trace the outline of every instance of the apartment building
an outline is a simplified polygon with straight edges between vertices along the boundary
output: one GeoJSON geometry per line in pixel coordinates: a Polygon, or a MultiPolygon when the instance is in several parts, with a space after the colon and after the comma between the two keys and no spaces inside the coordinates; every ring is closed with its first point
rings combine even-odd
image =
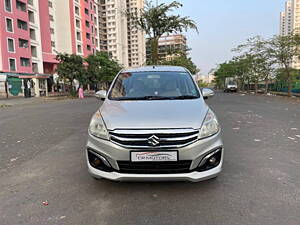
{"type": "Polygon", "coordinates": [[[280,35],[287,35],[293,32],[293,22],[294,10],[293,12],[294,6],[294,1],[292,0],[288,0],[285,4],[285,9],[284,11],[280,13],[280,35]]]}
{"type": "Polygon", "coordinates": [[[28,85],[35,92],[35,96],[39,96],[41,92],[47,92],[47,80],[50,76],[44,74],[54,74],[57,63],[55,59],[57,52],[73,53],[86,56],[100,50],[99,37],[99,17],[98,0],[3,0],[0,6],[0,13],[2,17],[0,21],[0,93],[11,94],[17,96],[24,93],[28,85]]]}
{"type": "Polygon", "coordinates": [[[126,12],[135,12],[138,14],[140,13],[140,9],[144,7],[144,0],[99,0],[99,28],[100,50],[105,51],[111,54],[113,58],[121,64],[126,67],[136,67],[140,66],[144,64],[146,60],[145,41],[145,33],[135,28],[132,23],[131,19],[126,16],[126,12]]]}
{"type": "MultiPolygon", "coordinates": [[[[287,0],[285,4],[285,9],[284,11],[280,13],[280,35],[284,36],[292,33],[296,34],[300,34],[300,0],[287,0]]],[[[296,69],[300,69],[300,61],[296,56],[292,63],[292,67],[296,69]]]]}
{"type": "Polygon", "coordinates": [[[3,16],[0,25],[1,32],[0,57],[0,71],[8,72],[27,73],[53,73],[55,68],[56,62],[55,57],[57,52],[75,53],[85,56],[91,54],[100,49],[99,42],[98,3],[93,0],[19,0],[4,0],[4,4],[0,6],[0,11],[3,16]]]}
{"type": "MultiPolygon", "coordinates": [[[[187,47],[187,40],[184,34],[173,34],[171,35],[164,36],[159,39],[158,48],[159,48],[158,52],[160,60],[163,60],[170,61],[177,57],[182,53],[186,53],[187,47]]],[[[146,46],[147,52],[146,50],[147,56],[147,60],[151,60],[151,43],[148,38],[147,43],[147,48],[146,46]]]]}

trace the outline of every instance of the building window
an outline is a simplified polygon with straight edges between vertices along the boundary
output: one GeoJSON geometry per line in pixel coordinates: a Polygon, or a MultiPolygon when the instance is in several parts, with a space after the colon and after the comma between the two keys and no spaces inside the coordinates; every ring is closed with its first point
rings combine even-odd
{"type": "Polygon", "coordinates": [[[81,45],[77,45],[77,49],[78,53],[82,53],[82,46],[81,45]]]}
{"type": "Polygon", "coordinates": [[[54,19],[53,15],[49,15],[49,17],[50,21],[54,21],[54,19]]]}
{"type": "Polygon", "coordinates": [[[8,18],[6,18],[6,31],[9,32],[13,32],[13,23],[12,19],[8,18]]]}
{"type": "Polygon", "coordinates": [[[87,45],[87,50],[90,51],[91,51],[91,46],[89,45],[87,45]]]}
{"type": "Polygon", "coordinates": [[[34,73],[38,73],[38,64],[36,63],[32,63],[32,70],[34,73]]]}
{"type": "Polygon", "coordinates": [[[28,40],[23,39],[19,39],[19,47],[22,48],[28,48],[29,47],[29,43],[28,40]]]}
{"type": "Polygon", "coordinates": [[[53,5],[51,1],[48,1],[48,5],[51,9],[53,6],[53,5]]]}
{"type": "Polygon", "coordinates": [[[29,20],[32,24],[33,23],[35,22],[34,13],[33,11],[28,10],[28,14],[29,20]]]}
{"type": "Polygon", "coordinates": [[[78,41],[81,41],[81,33],[79,32],[77,32],[76,35],[78,41]]]}
{"type": "Polygon", "coordinates": [[[10,58],[9,61],[9,67],[10,71],[16,71],[16,60],[12,58],[10,58]]]}
{"type": "Polygon", "coordinates": [[[5,10],[8,12],[12,12],[12,4],[11,0],[5,0],[5,10]]]}
{"type": "Polygon", "coordinates": [[[36,40],[36,36],[35,31],[34,29],[30,28],[30,39],[35,40],[36,40]]]}
{"type": "Polygon", "coordinates": [[[32,6],[33,6],[33,0],[28,0],[28,4],[32,6]]]}
{"type": "Polygon", "coordinates": [[[35,46],[31,46],[31,53],[32,57],[37,57],[37,47],[35,46]]]}
{"type": "Polygon", "coordinates": [[[19,29],[27,30],[28,28],[27,22],[23,21],[18,19],[17,21],[17,25],[19,29]]]}
{"type": "Polygon", "coordinates": [[[75,6],[75,14],[80,15],[79,11],[79,7],[75,6]]]}
{"type": "Polygon", "coordinates": [[[53,28],[50,28],[50,33],[53,34],[55,33],[53,28]]]}
{"type": "Polygon", "coordinates": [[[80,20],[76,19],[76,27],[79,28],[80,28],[80,20]]]}
{"type": "Polygon", "coordinates": [[[90,39],[90,33],[86,33],[86,38],[89,39],[90,39]]]}
{"type": "Polygon", "coordinates": [[[17,0],[16,3],[16,8],[21,11],[26,12],[26,4],[23,2],[17,0]]]}
{"type": "Polygon", "coordinates": [[[85,24],[88,29],[90,27],[90,23],[87,21],[86,20],[85,24]]]}
{"type": "Polygon", "coordinates": [[[89,11],[86,7],[85,9],[85,14],[88,15],[89,15],[89,11]]]}
{"type": "Polygon", "coordinates": [[[25,58],[21,57],[20,60],[20,62],[21,66],[26,67],[30,67],[30,59],[29,58],[25,58]]]}
{"type": "Polygon", "coordinates": [[[9,38],[7,39],[8,43],[8,52],[14,53],[15,51],[14,39],[9,38]]]}
{"type": "Polygon", "coordinates": [[[51,45],[54,49],[55,47],[56,46],[54,41],[51,41],[51,45]]]}

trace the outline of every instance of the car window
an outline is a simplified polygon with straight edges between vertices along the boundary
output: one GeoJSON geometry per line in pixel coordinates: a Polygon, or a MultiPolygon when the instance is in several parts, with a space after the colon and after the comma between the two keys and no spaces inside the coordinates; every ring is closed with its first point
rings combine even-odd
{"type": "Polygon", "coordinates": [[[135,73],[121,73],[115,81],[111,90],[109,94],[109,98],[113,100],[136,100],[148,98],[148,100],[164,99],[189,98],[199,98],[200,96],[199,92],[196,86],[191,77],[188,73],[184,72],[137,72],[135,73]]]}

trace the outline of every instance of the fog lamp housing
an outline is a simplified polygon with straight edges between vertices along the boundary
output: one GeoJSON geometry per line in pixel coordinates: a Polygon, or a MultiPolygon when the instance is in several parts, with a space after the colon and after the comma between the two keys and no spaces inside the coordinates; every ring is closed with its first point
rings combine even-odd
{"type": "Polygon", "coordinates": [[[212,169],[216,167],[220,164],[222,156],[222,148],[218,148],[216,149],[204,156],[197,168],[196,170],[200,172],[206,171],[212,169]]]}
{"type": "Polygon", "coordinates": [[[113,169],[107,159],[103,156],[97,153],[93,150],[92,149],[88,149],[87,152],[89,164],[94,168],[103,171],[108,172],[112,172],[113,170],[113,169]]]}

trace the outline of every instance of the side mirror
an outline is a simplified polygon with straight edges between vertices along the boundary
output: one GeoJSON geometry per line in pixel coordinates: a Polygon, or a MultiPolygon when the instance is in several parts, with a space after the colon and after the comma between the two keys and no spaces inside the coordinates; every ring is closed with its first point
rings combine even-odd
{"type": "Polygon", "coordinates": [[[209,97],[213,97],[215,95],[214,91],[208,88],[203,88],[202,90],[202,94],[204,99],[208,99],[209,97]]]}
{"type": "Polygon", "coordinates": [[[104,100],[106,99],[107,95],[107,91],[105,90],[101,90],[95,93],[95,97],[99,100],[105,101],[104,100]]]}

